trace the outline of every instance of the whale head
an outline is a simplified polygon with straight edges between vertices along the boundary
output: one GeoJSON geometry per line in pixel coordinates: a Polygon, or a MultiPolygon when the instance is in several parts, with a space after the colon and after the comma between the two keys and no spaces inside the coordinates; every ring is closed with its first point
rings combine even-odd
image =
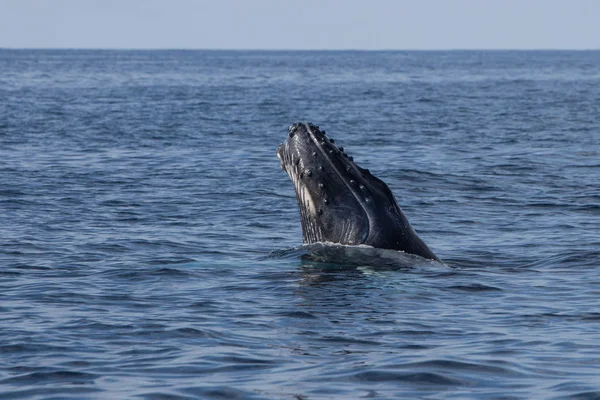
{"type": "Polygon", "coordinates": [[[294,185],[301,218],[304,243],[327,242],[351,245],[366,244],[374,247],[401,250],[428,258],[437,259],[417,235],[402,212],[388,186],[365,169],[358,166],[342,147],[338,147],[333,139],[328,137],[325,131],[310,123],[295,123],[289,127],[288,137],[276,150],[282,169],[286,171],[294,185]]]}

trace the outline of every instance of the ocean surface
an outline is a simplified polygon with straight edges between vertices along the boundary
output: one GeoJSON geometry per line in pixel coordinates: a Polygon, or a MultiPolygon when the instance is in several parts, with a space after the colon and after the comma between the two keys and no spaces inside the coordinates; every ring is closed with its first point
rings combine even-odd
{"type": "Polygon", "coordinates": [[[0,50],[0,399],[9,399],[479,399],[600,399],[600,51],[304,52],[10,50],[0,50]],[[320,262],[303,242],[293,185],[280,167],[274,150],[286,138],[288,124],[311,120],[329,133],[356,161],[388,184],[414,228],[444,264],[417,261],[402,268],[381,267],[367,257],[320,262]]]}

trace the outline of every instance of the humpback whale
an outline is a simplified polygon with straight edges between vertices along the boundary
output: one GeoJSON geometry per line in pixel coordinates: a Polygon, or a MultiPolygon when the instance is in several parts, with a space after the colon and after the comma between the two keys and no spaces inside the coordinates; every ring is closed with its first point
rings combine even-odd
{"type": "Polygon", "coordinates": [[[286,171],[294,185],[300,214],[304,244],[327,242],[346,245],[367,245],[377,248],[396,250],[433,260],[440,261],[413,229],[398,205],[390,189],[384,182],[356,164],[343,148],[336,146],[334,139],[328,137],[325,131],[311,123],[295,123],[288,128],[288,138],[278,146],[277,153],[282,169],[286,171]]]}

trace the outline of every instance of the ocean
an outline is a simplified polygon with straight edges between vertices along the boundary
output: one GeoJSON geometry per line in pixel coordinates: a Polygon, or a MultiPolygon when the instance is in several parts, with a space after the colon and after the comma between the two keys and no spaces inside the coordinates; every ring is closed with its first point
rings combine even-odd
{"type": "Polygon", "coordinates": [[[600,399],[600,51],[388,51],[382,52],[27,50],[0,49],[0,399],[297,399],[600,399]],[[417,233],[444,262],[384,269],[367,259],[324,263],[310,257],[311,248],[304,246],[294,188],[274,153],[291,123],[300,121],[317,123],[361,165],[388,184],[417,233]]]}

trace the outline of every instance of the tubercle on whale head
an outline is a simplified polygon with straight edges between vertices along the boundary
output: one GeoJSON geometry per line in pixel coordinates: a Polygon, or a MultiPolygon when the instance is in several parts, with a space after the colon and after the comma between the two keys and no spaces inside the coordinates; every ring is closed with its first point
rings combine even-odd
{"type": "Polygon", "coordinates": [[[346,170],[349,168],[355,169],[362,175],[373,177],[368,169],[359,167],[354,161],[354,157],[347,154],[344,147],[337,145],[335,140],[327,135],[325,130],[310,122],[303,123],[298,122],[288,126],[288,138],[278,146],[277,153],[281,166],[285,171],[285,165],[290,164],[298,165],[301,161],[302,156],[310,154],[313,158],[318,156],[319,150],[325,158],[334,159],[336,157],[342,161],[346,170]],[[301,151],[304,147],[305,151],[301,151]]]}
{"type": "MultiPolygon", "coordinates": [[[[313,157],[317,157],[320,151],[325,157],[332,157],[340,155],[352,163],[346,163],[355,167],[365,174],[370,174],[369,169],[362,169],[353,163],[354,158],[346,153],[342,146],[337,146],[334,139],[327,136],[327,132],[311,122],[303,123],[299,122],[293,124],[288,127],[288,139],[277,147],[277,153],[282,169],[286,170],[285,165],[290,164],[298,165],[301,161],[302,155],[309,155],[313,157]],[[303,152],[303,148],[308,150],[303,152]]],[[[320,170],[323,170],[322,165],[320,170]]]]}

